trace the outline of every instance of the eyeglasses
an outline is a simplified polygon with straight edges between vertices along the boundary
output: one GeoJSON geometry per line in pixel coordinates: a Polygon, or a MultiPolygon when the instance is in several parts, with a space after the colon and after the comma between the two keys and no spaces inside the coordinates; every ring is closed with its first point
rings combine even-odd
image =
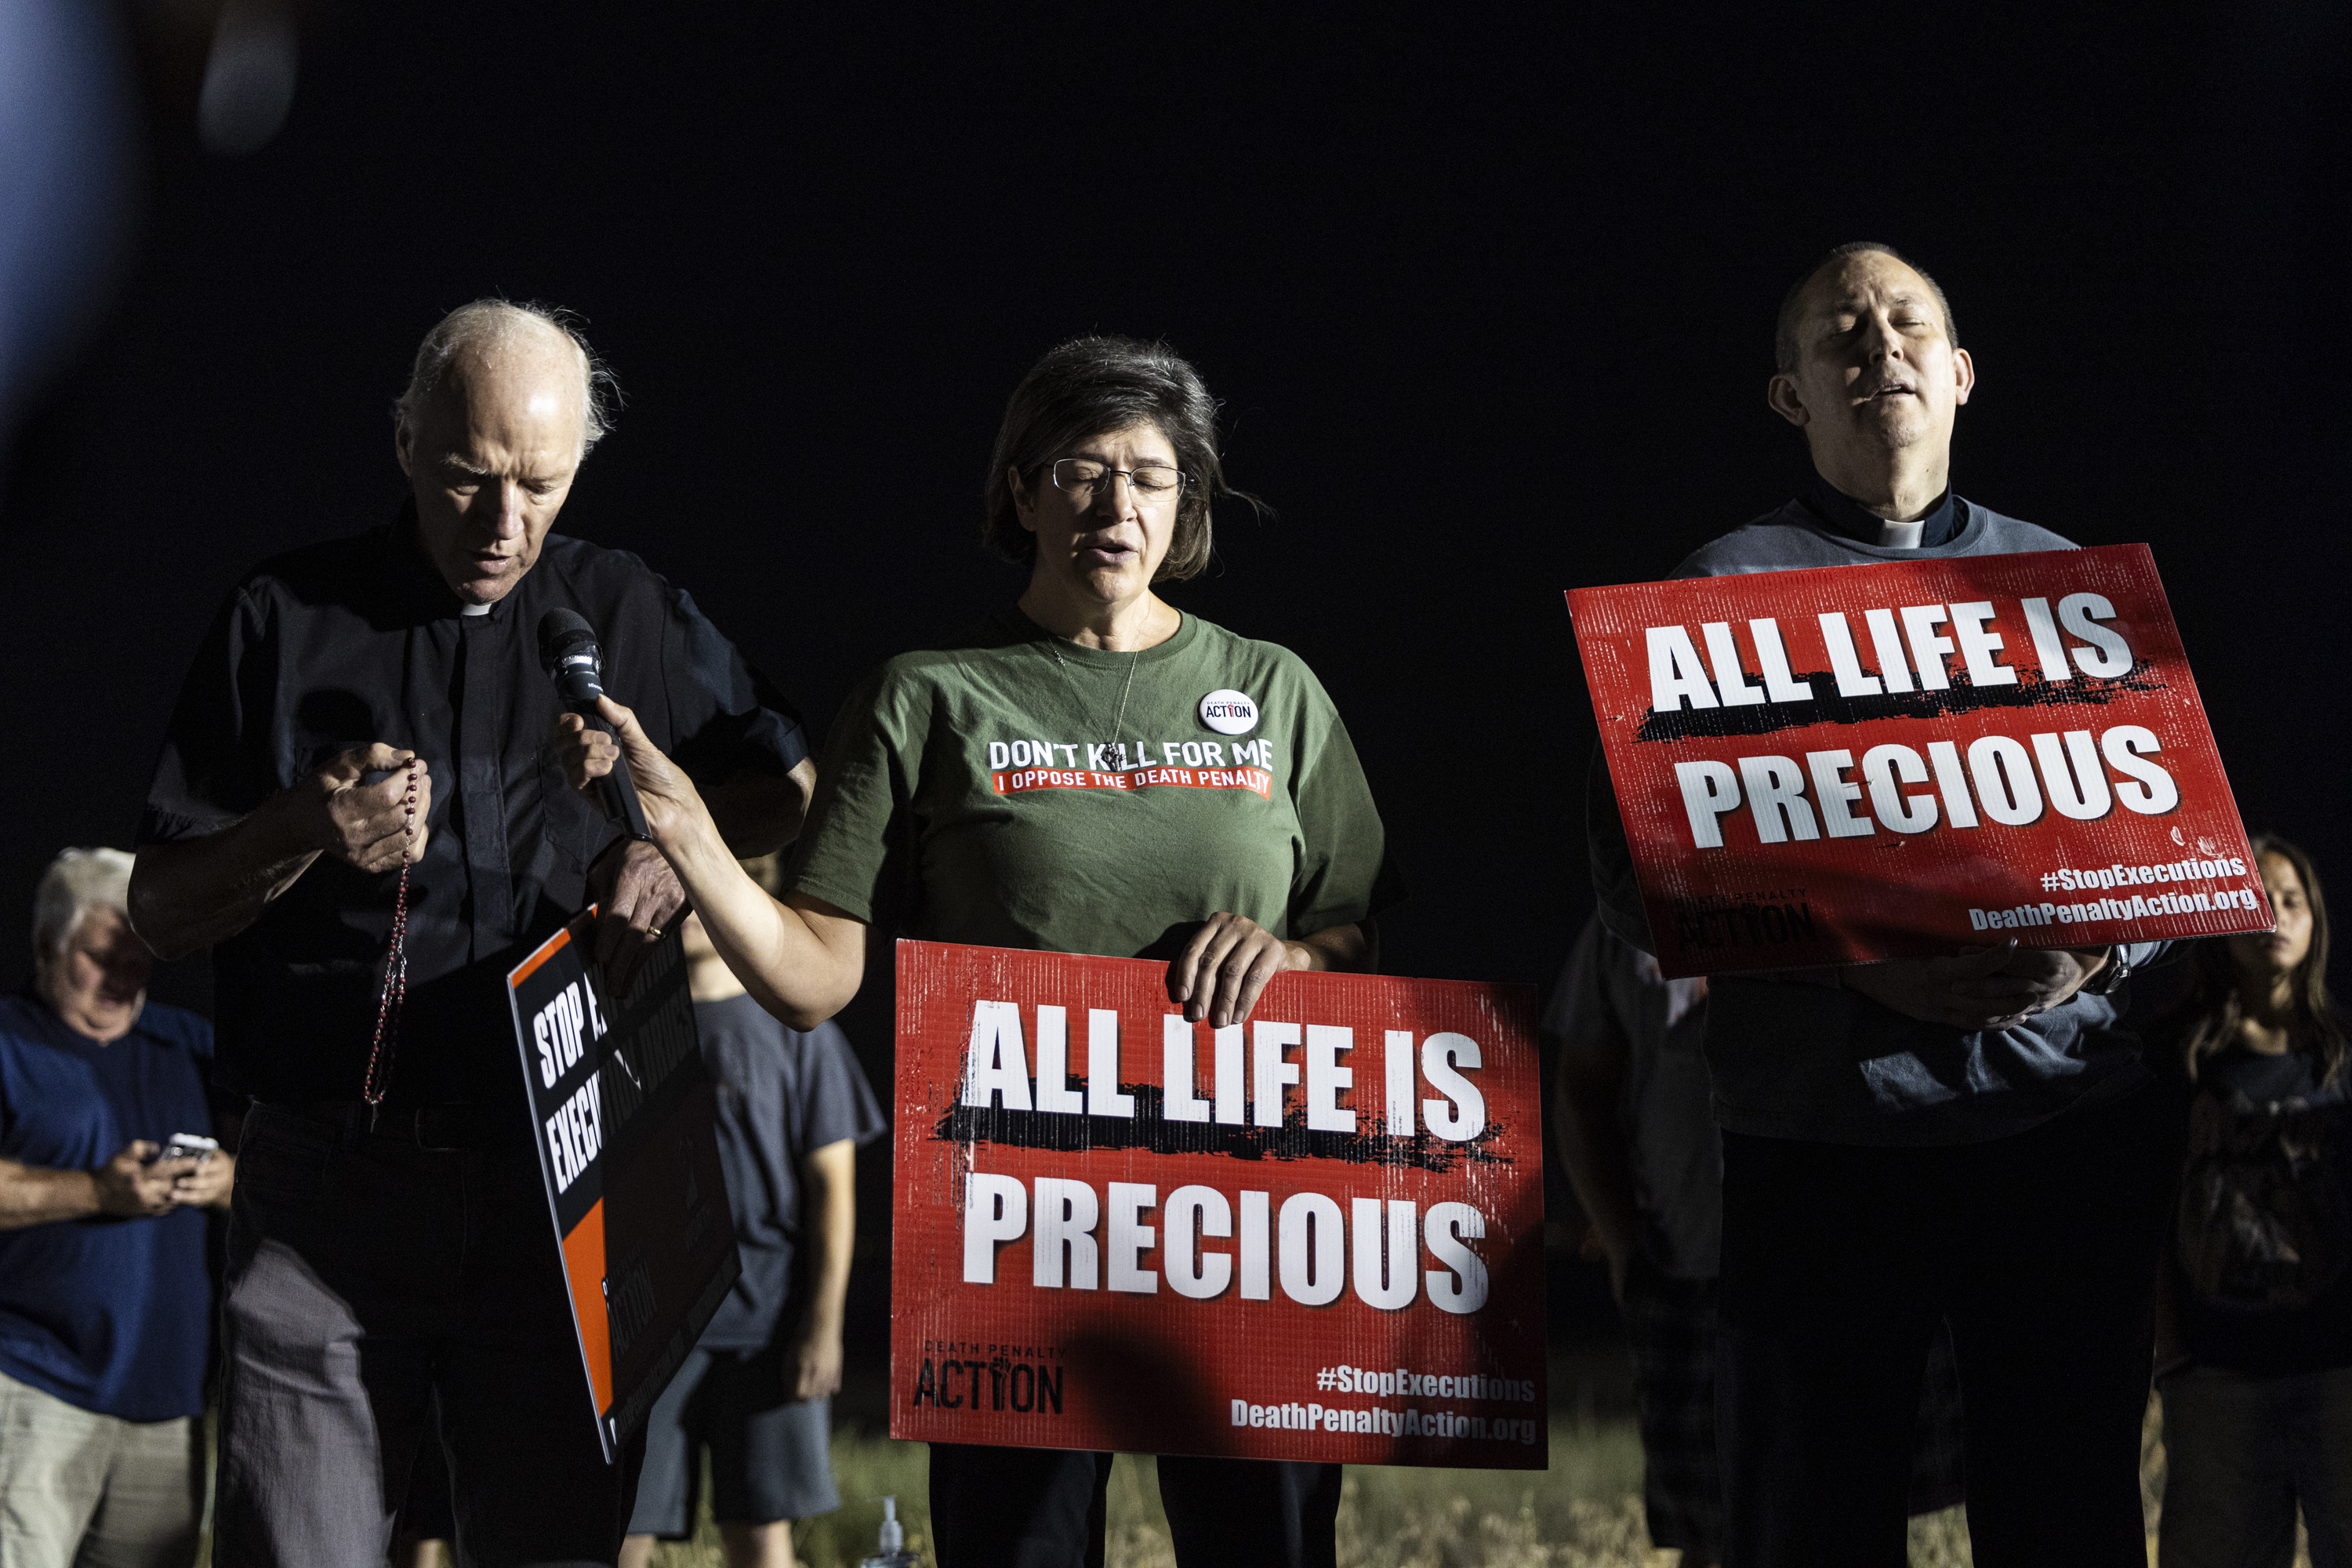
{"type": "Polygon", "coordinates": [[[1149,504],[1161,502],[1172,498],[1191,478],[1175,467],[1159,464],[1143,464],[1131,470],[1118,470],[1098,460],[1074,458],[1060,459],[1053,465],[1051,473],[1054,485],[1071,497],[1073,503],[1082,508],[1091,505],[1098,489],[1114,479],[1126,478],[1138,502],[1149,504]]]}

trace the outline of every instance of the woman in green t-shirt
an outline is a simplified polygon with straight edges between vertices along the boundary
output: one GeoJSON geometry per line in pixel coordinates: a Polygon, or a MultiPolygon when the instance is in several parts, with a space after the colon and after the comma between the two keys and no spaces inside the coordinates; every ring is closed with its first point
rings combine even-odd
{"type": "MultiPolygon", "coordinates": [[[[760,1003],[793,1028],[812,1028],[847,1003],[859,986],[869,942],[898,937],[1169,960],[1168,994],[1190,1019],[1220,1027],[1244,1020],[1266,982],[1282,970],[1370,971],[1378,954],[1370,919],[1388,893],[1383,831],[1347,732],[1314,675],[1286,648],[1245,639],[1171,607],[1152,588],[1197,574],[1211,556],[1211,498],[1223,489],[1214,403],[1192,366],[1163,346],[1092,336],[1055,348],[1013,392],[991,464],[983,538],[995,552],[1030,563],[1027,590],[963,638],[894,658],[851,696],[835,727],[781,901],[742,874],[689,782],[646,742],[625,708],[604,710],[626,749],[650,829],[727,962],[760,1003]]],[[[942,1566],[1098,1559],[1109,1455],[934,1444],[930,1464],[933,1527],[942,1566]]],[[[1332,1564],[1339,1466],[1169,1457],[1158,1469],[1180,1563],[1332,1564]]],[[[583,787],[610,770],[615,742],[567,716],[572,778],[583,787]]]]}

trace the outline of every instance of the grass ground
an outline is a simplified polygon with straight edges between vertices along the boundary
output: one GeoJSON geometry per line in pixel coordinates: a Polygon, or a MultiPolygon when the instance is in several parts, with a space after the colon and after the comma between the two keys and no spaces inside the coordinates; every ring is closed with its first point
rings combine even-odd
{"type": "MultiPolygon", "coordinates": [[[[1675,1557],[1650,1551],[1638,1499],[1643,1467],[1638,1442],[1629,1420],[1555,1421],[1549,1473],[1352,1468],[1346,1474],[1339,1530],[1339,1560],[1366,1568],[1662,1568],[1675,1557]]],[[[874,1542],[883,1495],[897,1495],[911,1547],[928,1547],[924,1447],[845,1432],[835,1438],[833,1458],[845,1507],[832,1517],[805,1521],[794,1531],[798,1555],[812,1568],[852,1568],[874,1542]]],[[[1109,1493],[1108,1563],[1115,1568],[1173,1568],[1174,1560],[1150,1458],[1119,1457],[1109,1493]]],[[[1965,1529],[1955,1513],[1915,1527],[1913,1563],[1926,1568],[1968,1563],[1965,1529]]],[[[695,1540],[666,1547],[656,1558],[658,1568],[719,1568],[717,1531],[705,1521],[695,1540]]]]}
{"type": "MultiPolygon", "coordinates": [[[[1625,1417],[1554,1418],[1548,1473],[1350,1468],[1346,1474],[1339,1530],[1339,1561],[1354,1568],[1670,1568],[1677,1554],[1650,1550],[1639,1501],[1643,1461],[1633,1426],[1625,1417]]],[[[803,1521],[793,1531],[797,1553],[808,1568],[851,1568],[875,1546],[884,1496],[896,1496],[909,1544],[929,1563],[925,1448],[845,1426],[836,1433],[832,1454],[844,1506],[836,1514],[803,1521]]],[[[1174,1560],[1150,1458],[1120,1456],[1110,1485],[1108,1562],[1111,1568],[1173,1568],[1174,1560]]],[[[1913,1568],[1965,1568],[1971,1563],[1965,1519],[1957,1509],[1913,1521],[1909,1555],[1913,1568]]],[[[658,1549],[656,1568],[721,1568],[718,1533],[705,1512],[694,1539],[658,1549]]],[[[2142,1481],[2153,1563],[2154,1526],[2164,1467],[2158,1411],[2152,1402],[2144,1438],[2142,1481]]],[[[2295,1568],[2310,1568],[2299,1549],[2295,1568]]],[[[199,1567],[209,1566],[208,1542],[199,1567]]]]}
{"type": "MultiPolygon", "coordinates": [[[[1630,1419],[1554,1420],[1548,1473],[1353,1468],[1347,1470],[1339,1528],[1339,1561],[1360,1568],[1670,1568],[1679,1554],[1650,1550],[1639,1500],[1643,1460],[1630,1419]]],[[[875,1542],[883,1495],[897,1495],[909,1541],[929,1563],[924,1447],[845,1430],[835,1439],[834,1457],[844,1508],[830,1518],[804,1521],[794,1532],[797,1551],[809,1568],[852,1568],[875,1542]]],[[[1111,1568],[1174,1568],[1150,1458],[1121,1455],[1110,1488],[1108,1561],[1111,1568]]],[[[1964,1515],[1957,1509],[1912,1521],[1910,1552],[1912,1568],[1966,1568],[1972,1563],[1964,1515]]],[[[2164,1463],[2158,1409],[2152,1401],[2143,1440],[2142,1484],[2151,1564],[2164,1463]]],[[[717,1533],[706,1519],[695,1540],[666,1547],[656,1558],[657,1568],[720,1568],[717,1533]]],[[[2308,1568],[2308,1559],[2299,1549],[2295,1568],[2308,1568]]]]}
{"type": "MultiPolygon", "coordinates": [[[[1650,1562],[1637,1500],[1642,1462],[1637,1438],[1627,1421],[1556,1422],[1552,1434],[1552,1468],[1548,1473],[1351,1468],[1347,1473],[1339,1524],[1340,1561],[1370,1568],[1518,1568],[1519,1564],[1599,1565],[1650,1562]]],[[[874,1546],[883,1495],[897,1495],[909,1543],[929,1557],[925,1447],[845,1431],[834,1439],[834,1460],[845,1507],[833,1516],[804,1521],[794,1531],[797,1554],[812,1568],[851,1568],[874,1546]]],[[[1109,1562],[1124,1568],[1171,1568],[1174,1561],[1150,1458],[1120,1456],[1109,1493],[1109,1562]]],[[[717,1531],[705,1521],[695,1540],[663,1548],[655,1560],[659,1568],[719,1568],[717,1531]]]]}

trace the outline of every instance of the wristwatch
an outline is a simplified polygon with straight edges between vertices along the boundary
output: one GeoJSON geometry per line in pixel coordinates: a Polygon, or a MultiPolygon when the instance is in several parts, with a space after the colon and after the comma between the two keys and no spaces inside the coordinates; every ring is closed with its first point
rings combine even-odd
{"type": "Polygon", "coordinates": [[[2123,944],[2111,944],[2107,951],[2106,963],[2098,973],[2080,988],[2082,992],[2099,996],[2110,995],[2125,984],[2132,971],[2127,950],[2123,944]]]}

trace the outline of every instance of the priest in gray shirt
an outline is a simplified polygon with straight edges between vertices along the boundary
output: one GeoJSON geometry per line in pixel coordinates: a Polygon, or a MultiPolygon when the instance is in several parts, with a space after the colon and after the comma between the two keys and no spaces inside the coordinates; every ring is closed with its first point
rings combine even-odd
{"type": "MultiPolygon", "coordinates": [[[[1941,1321],[1950,1322],[1965,1409],[1969,1527],[1977,1563],[2145,1563],[2137,1465],[2150,1365],[2152,1284],[2176,1159],[2136,1039],[2122,1026],[2122,980],[2157,948],[2024,949],[2010,943],[1946,957],[1713,979],[1706,1043],[1725,1159],[1717,1395],[1728,1566],[1903,1561],[1910,1439],[1930,1344],[1941,1321]]],[[[1974,377],[1941,288],[1885,245],[1843,245],[1799,280],[1780,309],[1769,404],[1804,435],[1816,472],[1801,497],[1700,549],[1673,574],[1686,577],[2074,548],[2067,539],[1955,496],[1948,486],[1951,434],[1974,377]]],[[[1647,951],[1652,945],[1615,802],[1597,761],[1589,819],[1594,880],[1608,929],[1647,951]]]]}

